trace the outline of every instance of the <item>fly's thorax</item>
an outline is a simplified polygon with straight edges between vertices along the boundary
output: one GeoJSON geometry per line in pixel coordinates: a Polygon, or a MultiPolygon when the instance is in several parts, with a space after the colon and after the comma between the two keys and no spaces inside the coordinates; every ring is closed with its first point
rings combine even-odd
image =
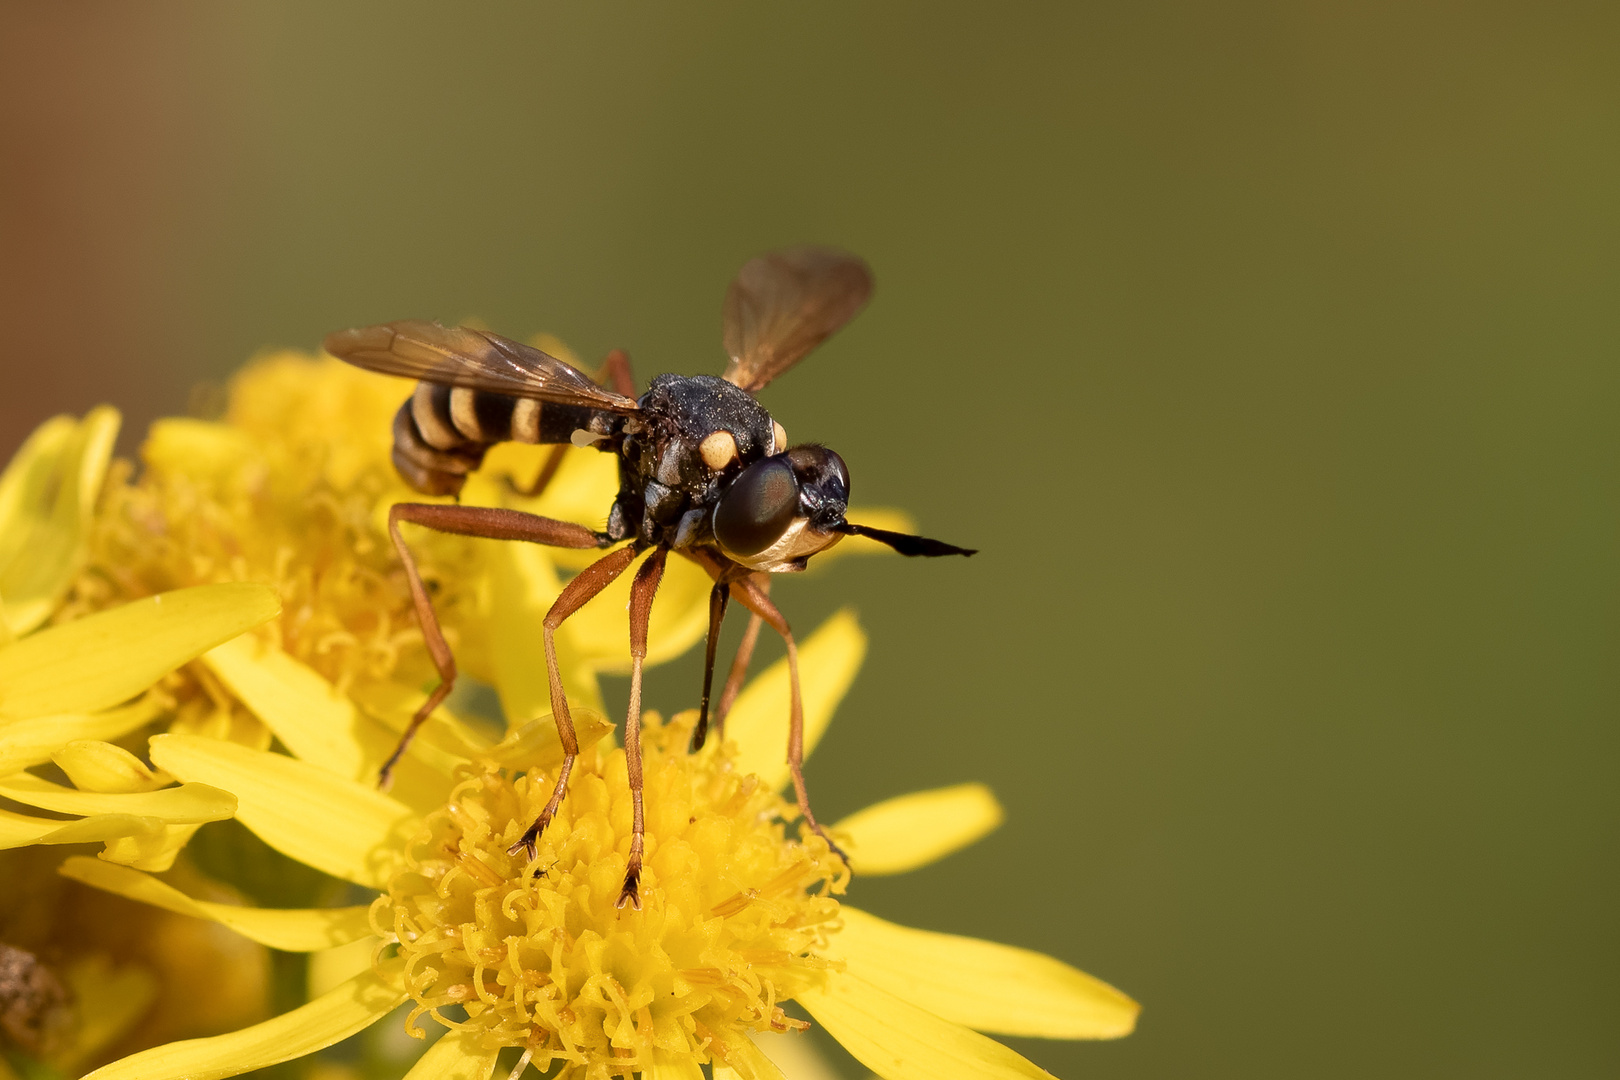
{"type": "Polygon", "coordinates": [[[621,445],[620,492],[609,518],[608,534],[619,540],[636,536],[647,542],[686,546],[693,541],[692,523],[700,519],[732,478],[779,449],[781,429],[751,395],[715,376],[681,376],[668,374],[655,377],[639,402],[641,431],[627,433],[621,445]]]}

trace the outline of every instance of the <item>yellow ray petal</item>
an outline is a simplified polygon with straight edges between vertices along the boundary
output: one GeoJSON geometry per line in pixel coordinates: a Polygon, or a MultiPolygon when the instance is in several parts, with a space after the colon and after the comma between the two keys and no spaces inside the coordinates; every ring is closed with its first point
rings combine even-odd
{"type": "Polygon", "coordinates": [[[149,872],[163,872],[171,868],[179,852],[192,838],[200,824],[164,825],[154,830],[109,840],[100,856],[103,860],[149,872]]]}
{"type": "Polygon", "coordinates": [[[160,711],[156,702],[144,699],[128,706],[99,713],[43,716],[27,720],[7,722],[0,718],[0,776],[48,761],[56,750],[70,742],[81,739],[104,740],[116,739],[150,722],[160,711]]]}
{"type": "MultiPolygon", "coordinates": [[[[552,715],[546,714],[512,730],[503,740],[480,755],[484,759],[500,765],[526,769],[534,768],[553,773],[560,767],[564,754],[552,715]]],[[[614,726],[594,710],[575,707],[570,711],[581,754],[613,730],[614,726]]]]}
{"type": "Polygon", "coordinates": [[[979,783],[968,783],[894,797],[866,808],[831,826],[842,837],[854,871],[865,876],[904,873],[935,861],[973,843],[999,826],[1005,814],[989,788],[979,783]]]}
{"type": "Polygon", "coordinates": [[[1041,953],[982,940],[901,927],[844,904],[840,911],[846,925],[834,938],[835,950],[847,961],[850,974],[938,1016],[980,1030],[1001,1034],[1071,1039],[1120,1037],[1132,1032],[1140,1006],[1120,991],[1070,966],[1041,953]]]}
{"type": "Polygon", "coordinates": [[[181,914],[220,923],[250,939],[278,950],[304,952],[332,948],[371,936],[366,906],[326,909],[264,909],[196,900],[148,874],[88,857],[74,855],[65,860],[58,871],[65,876],[103,890],[181,914]]]}
{"type": "MultiPolygon", "coordinates": [[[[306,981],[306,995],[312,999],[318,997],[358,974],[369,969],[379,940],[369,933],[350,942],[313,952],[309,955],[306,981]]],[[[361,917],[365,917],[366,908],[361,908],[361,917]]]]}
{"type": "Polygon", "coordinates": [[[59,813],[83,815],[100,814],[128,814],[152,818],[168,824],[186,824],[228,819],[236,811],[237,799],[230,792],[201,783],[188,783],[155,791],[124,794],[83,792],[52,783],[27,773],[19,773],[0,779],[0,795],[18,802],[59,813]]]}
{"type": "Polygon", "coordinates": [[[108,742],[97,740],[73,740],[51,755],[52,759],[66,774],[75,787],[81,791],[108,793],[130,793],[152,791],[171,783],[171,779],[155,773],[130,752],[108,742]]]}
{"type": "MultiPolygon", "coordinates": [[[[801,644],[799,654],[805,729],[804,737],[805,755],[808,759],[856,674],[865,655],[867,639],[851,608],[840,609],[801,644]]],[[[726,722],[726,737],[737,744],[737,766],[743,773],[756,773],[769,785],[778,789],[789,780],[786,753],[790,702],[787,664],[785,656],[749,683],[740,694],[726,722]]]]}
{"type": "MultiPolygon", "coordinates": [[[[210,650],[201,659],[242,703],[265,723],[296,757],[350,780],[373,782],[398,743],[398,736],[362,712],[319,673],[281,651],[244,635],[210,650]]],[[[447,772],[436,771],[423,761],[413,748],[395,768],[392,793],[396,799],[424,812],[443,803],[450,786],[447,772]]]]}
{"type": "Polygon", "coordinates": [[[652,1059],[651,1066],[642,1072],[643,1080],[703,1080],[702,1070],[695,1057],[689,1054],[679,1054],[655,1049],[651,1055],[652,1059]]]}
{"type": "MultiPolygon", "coordinates": [[[[492,740],[441,706],[430,714],[417,733],[416,743],[425,750],[436,751],[438,756],[423,755],[439,769],[453,768],[455,763],[470,759],[491,745],[492,740]]],[[[391,681],[357,682],[348,691],[350,697],[369,715],[397,735],[402,732],[426,696],[423,692],[391,681]]]]}
{"type": "Polygon", "coordinates": [[[124,702],[199,654],[277,615],[281,607],[274,591],[261,584],[229,583],[193,587],[157,595],[45,629],[0,648],[0,713],[18,720],[53,713],[93,712],[124,702]]]}
{"type": "Polygon", "coordinates": [[[355,706],[318,673],[282,651],[250,638],[240,637],[211,649],[202,656],[202,661],[246,707],[266,723],[295,756],[350,779],[358,779],[367,766],[358,728],[363,720],[355,706]]]}
{"type": "Polygon", "coordinates": [[[763,1033],[744,1038],[726,1049],[736,1063],[733,1067],[715,1058],[712,1064],[715,1080],[783,1080],[790,1072],[794,1080],[840,1080],[813,1051],[800,1032],[789,1034],[763,1033]],[[786,1070],[779,1064],[784,1061],[788,1063],[786,1070]]]}
{"type": "MultiPolygon", "coordinates": [[[[617,458],[613,454],[586,448],[571,448],[565,452],[561,466],[547,489],[537,498],[522,497],[503,489],[493,492],[506,505],[541,515],[596,527],[603,523],[619,487],[617,458]]],[[[492,449],[480,474],[504,468],[523,484],[531,482],[551,452],[551,447],[506,443],[492,449]]]]}
{"type": "Polygon", "coordinates": [[[37,455],[27,445],[18,457],[18,483],[11,484],[12,469],[0,481],[0,489],[11,487],[13,492],[0,491],[0,514],[0,534],[8,534],[8,547],[15,545],[0,562],[0,595],[5,596],[4,621],[11,632],[21,636],[44,622],[55,609],[82,564],[85,554],[90,520],[103,483],[120,422],[118,411],[105,406],[94,409],[58,443],[60,428],[46,433],[37,455]]]}
{"type": "MultiPolygon", "coordinates": [[[[649,626],[647,665],[653,665],[673,659],[703,639],[707,629],[708,599],[712,583],[706,571],[686,558],[670,558],[658,589],[649,626]]],[[[570,633],[583,661],[602,673],[627,674],[630,670],[627,606],[634,569],[627,571],[596,598],[569,619],[565,626],[570,633]]]]}
{"type": "Polygon", "coordinates": [[[0,809],[0,849],[19,847],[35,844],[67,844],[101,842],[118,837],[133,835],[162,828],[163,823],[156,819],[129,814],[100,814],[73,821],[39,818],[0,809]]]}
{"type": "Polygon", "coordinates": [[[479,1045],[477,1031],[448,1031],[421,1057],[405,1076],[405,1080],[487,1080],[496,1065],[497,1052],[484,1049],[479,1045]]]}
{"type": "Polygon", "coordinates": [[[57,415],[34,429],[0,474],[0,568],[8,567],[27,543],[33,522],[45,515],[67,445],[78,429],[78,422],[66,415],[57,415]]]}
{"type": "MultiPolygon", "coordinates": [[[[534,544],[491,541],[487,546],[492,594],[491,649],[497,687],[508,724],[514,727],[551,710],[547,671],[544,659],[541,623],[561,589],[548,551],[534,544]]],[[[559,665],[569,704],[602,711],[602,700],[594,672],[581,656],[565,623],[556,636],[559,665]]]]}
{"type": "Polygon", "coordinates": [[[201,778],[235,793],[239,800],[236,818],[279,851],[327,873],[372,888],[383,888],[400,861],[403,845],[415,834],[418,818],[407,806],[368,786],[345,779],[296,759],[202,737],[172,734],[156,736],[150,742],[152,762],[181,779],[201,778]]]}
{"type": "Polygon", "coordinates": [[[300,1057],[331,1045],[359,1031],[391,1011],[407,997],[369,970],[316,1000],[273,1019],[222,1036],[169,1043],[127,1057],[88,1074],[96,1080],[218,1080],[300,1057]]]}
{"type": "Polygon", "coordinates": [[[799,993],[797,1001],[858,1060],[886,1080],[1031,1080],[1050,1080],[1050,1075],[1010,1049],[978,1033],[902,1000],[850,973],[829,973],[825,986],[799,993]]]}

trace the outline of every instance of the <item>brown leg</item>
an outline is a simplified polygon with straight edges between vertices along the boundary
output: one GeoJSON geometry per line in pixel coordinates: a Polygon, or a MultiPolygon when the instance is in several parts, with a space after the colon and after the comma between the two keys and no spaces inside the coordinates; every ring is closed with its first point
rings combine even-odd
{"type": "Polygon", "coordinates": [[[787,622],[755,579],[756,575],[734,582],[731,587],[734,596],[779,633],[785,643],[789,668],[790,690],[790,727],[788,751],[788,761],[796,793],[798,808],[813,831],[827,842],[832,851],[847,863],[847,856],[832,840],[816,820],[810,808],[802,769],[803,753],[803,708],[798,669],[796,644],[787,622]]]}
{"type": "Polygon", "coordinates": [[[636,393],[634,380],[627,352],[621,349],[613,349],[607,356],[602,367],[594,378],[599,385],[607,386],[623,396],[635,398],[636,393]]]}
{"type": "Polygon", "coordinates": [[[550,546],[583,549],[605,546],[606,538],[586,527],[511,510],[434,504],[400,503],[390,508],[388,531],[404,566],[411,595],[427,649],[442,680],[414,715],[395,749],[379,772],[379,787],[386,791],[390,785],[393,771],[421,724],[451,691],[457,674],[456,666],[411,553],[401,537],[400,522],[415,523],[441,532],[493,539],[521,540],[550,546]]]}
{"type": "MultiPolygon", "coordinates": [[[[717,740],[723,738],[724,720],[740,691],[762,626],[761,616],[751,612],[748,624],[731,667],[713,718],[714,733],[717,740]]],[[[703,706],[690,750],[695,753],[705,742],[708,724],[708,711],[714,655],[717,646],[719,629],[718,620],[723,617],[725,605],[722,598],[717,616],[715,594],[711,594],[711,615],[709,637],[706,654],[703,706]]],[[[716,582],[716,590],[751,573],[744,567],[719,557],[713,553],[699,549],[681,552],[705,569],[716,582]]],[[[752,578],[762,592],[768,595],[770,588],[770,574],[753,573],[752,578]]]]}
{"type": "Polygon", "coordinates": [[[625,546],[610,553],[580,572],[564,587],[543,621],[543,639],[553,716],[564,753],[564,758],[551,799],[524,835],[508,849],[508,854],[515,855],[524,850],[531,860],[537,855],[537,839],[554,816],[566,791],[568,780],[579,749],[563,689],[554,640],[555,631],[565,620],[617,578],[634,561],[639,551],[633,546],[625,546]]]}
{"type": "Polygon", "coordinates": [[[628,780],[633,802],[633,831],[624,884],[616,906],[622,909],[627,900],[638,910],[642,909],[638,889],[644,851],[643,763],[640,741],[642,668],[647,651],[648,627],[653,600],[664,570],[667,549],[659,546],[639,569],[632,584],[629,609],[630,641],[632,664],[630,692],[624,739],[628,780]]]}

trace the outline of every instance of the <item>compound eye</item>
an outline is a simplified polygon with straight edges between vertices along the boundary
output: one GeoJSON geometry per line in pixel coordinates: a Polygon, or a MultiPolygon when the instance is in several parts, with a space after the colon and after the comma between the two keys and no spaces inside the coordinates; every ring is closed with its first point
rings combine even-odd
{"type": "Polygon", "coordinates": [[[750,557],[766,549],[782,537],[798,514],[799,490],[792,468],[780,456],[761,460],[748,467],[734,480],[720,497],[713,519],[714,533],[722,548],[735,556],[750,557]]]}

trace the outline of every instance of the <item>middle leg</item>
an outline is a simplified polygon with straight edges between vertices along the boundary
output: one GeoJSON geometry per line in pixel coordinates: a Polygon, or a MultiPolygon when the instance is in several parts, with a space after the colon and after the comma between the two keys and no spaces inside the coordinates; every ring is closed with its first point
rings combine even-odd
{"type": "Polygon", "coordinates": [[[644,775],[640,740],[642,671],[646,655],[651,606],[664,570],[667,548],[659,546],[647,559],[639,569],[632,583],[629,608],[630,644],[632,663],[630,691],[624,738],[628,781],[633,805],[633,830],[624,883],[616,906],[621,909],[628,900],[641,910],[638,887],[643,861],[645,828],[643,798],[644,775]]]}

